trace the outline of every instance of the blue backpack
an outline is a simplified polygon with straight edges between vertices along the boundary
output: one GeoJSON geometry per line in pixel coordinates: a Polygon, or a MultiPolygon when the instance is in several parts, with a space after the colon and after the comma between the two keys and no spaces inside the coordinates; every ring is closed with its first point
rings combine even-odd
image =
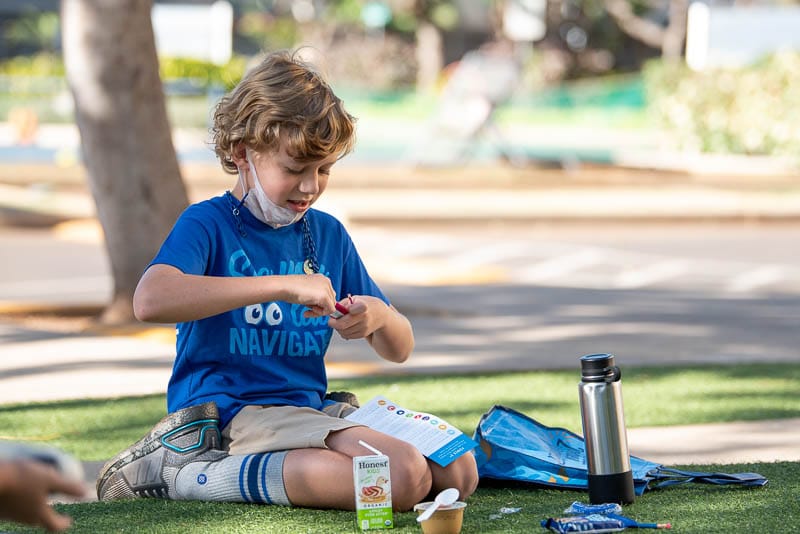
{"type": "MultiPolygon", "coordinates": [[[[582,437],[565,429],[548,427],[525,415],[507,407],[497,405],[482,416],[473,438],[479,445],[475,452],[481,482],[498,483],[519,483],[527,485],[588,491],[588,474],[584,441],[582,437]]],[[[690,482],[723,485],[733,484],[753,487],[764,486],[769,480],[756,473],[744,473],[732,474],[683,471],[632,456],[630,458],[636,494],[641,496],[645,491],[690,482]]]]}

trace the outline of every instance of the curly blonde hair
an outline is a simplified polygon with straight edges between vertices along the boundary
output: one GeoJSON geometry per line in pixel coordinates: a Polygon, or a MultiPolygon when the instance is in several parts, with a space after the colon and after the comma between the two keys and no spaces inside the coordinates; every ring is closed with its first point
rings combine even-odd
{"type": "Polygon", "coordinates": [[[355,118],[346,111],[343,104],[320,74],[308,63],[299,58],[297,52],[279,51],[270,54],[247,74],[233,90],[222,98],[216,107],[211,134],[215,152],[226,172],[236,175],[237,167],[233,159],[233,152],[240,143],[255,151],[277,151],[282,140],[286,143],[287,153],[292,157],[301,161],[323,159],[333,154],[343,157],[353,149],[355,142],[355,118]]]}

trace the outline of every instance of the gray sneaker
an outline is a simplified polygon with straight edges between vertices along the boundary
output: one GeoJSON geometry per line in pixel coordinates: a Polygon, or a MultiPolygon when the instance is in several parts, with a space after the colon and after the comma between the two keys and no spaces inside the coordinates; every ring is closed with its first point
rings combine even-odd
{"type": "Polygon", "coordinates": [[[99,473],[96,485],[98,498],[102,501],[143,497],[175,498],[175,479],[179,470],[188,463],[196,461],[214,461],[228,455],[221,448],[218,411],[215,403],[209,402],[180,410],[165,417],[143,438],[107,462],[99,473]]]}
{"type": "Polygon", "coordinates": [[[333,391],[326,394],[324,398],[326,400],[331,400],[337,402],[341,402],[349,404],[355,408],[359,408],[360,406],[359,402],[356,395],[354,393],[345,391],[333,391]]]}

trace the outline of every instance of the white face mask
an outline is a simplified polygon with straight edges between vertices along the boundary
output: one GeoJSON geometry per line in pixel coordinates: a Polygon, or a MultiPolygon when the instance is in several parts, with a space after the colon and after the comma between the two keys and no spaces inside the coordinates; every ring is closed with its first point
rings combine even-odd
{"type": "MultiPolygon", "coordinates": [[[[276,204],[269,199],[262,187],[251,158],[249,150],[246,150],[246,156],[253,178],[255,187],[251,189],[245,194],[244,203],[250,212],[258,219],[274,228],[278,228],[290,225],[301,219],[304,213],[299,213],[287,208],[282,207],[276,204]]],[[[243,190],[246,186],[243,175],[240,169],[239,176],[242,182],[243,190]]]]}

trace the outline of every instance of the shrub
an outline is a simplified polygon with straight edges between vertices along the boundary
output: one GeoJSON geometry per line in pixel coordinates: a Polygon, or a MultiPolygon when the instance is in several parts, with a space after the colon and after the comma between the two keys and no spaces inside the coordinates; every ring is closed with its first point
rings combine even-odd
{"type": "Polygon", "coordinates": [[[55,54],[44,52],[29,56],[16,56],[0,62],[0,74],[10,76],[51,76],[64,77],[64,67],[63,62],[60,56],[55,54]]]}
{"type": "Polygon", "coordinates": [[[209,62],[195,59],[163,57],[159,59],[160,73],[162,79],[166,82],[176,80],[190,80],[197,86],[205,90],[214,87],[222,87],[227,91],[233,88],[241,79],[245,72],[248,59],[242,56],[235,55],[225,64],[220,66],[209,62]]]}
{"type": "MultiPolygon", "coordinates": [[[[227,91],[239,82],[245,71],[247,60],[244,56],[234,55],[229,62],[221,66],[205,61],[192,59],[163,57],[159,58],[160,74],[163,81],[168,82],[179,80],[190,80],[194,86],[204,90],[214,87],[222,87],[227,91]]],[[[63,61],[60,55],[45,53],[40,53],[30,56],[18,56],[0,62],[0,75],[23,78],[57,77],[62,78],[65,74],[63,61]]]]}
{"type": "Polygon", "coordinates": [[[673,134],[680,148],[705,152],[728,153],[756,155],[797,155],[800,150],[800,53],[787,51],[774,54],[749,67],[736,69],[714,69],[702,72],[693,72],[684,65],[650,62],[645,66],[644,75],[648,107],[660,125],[673,134]]]}

